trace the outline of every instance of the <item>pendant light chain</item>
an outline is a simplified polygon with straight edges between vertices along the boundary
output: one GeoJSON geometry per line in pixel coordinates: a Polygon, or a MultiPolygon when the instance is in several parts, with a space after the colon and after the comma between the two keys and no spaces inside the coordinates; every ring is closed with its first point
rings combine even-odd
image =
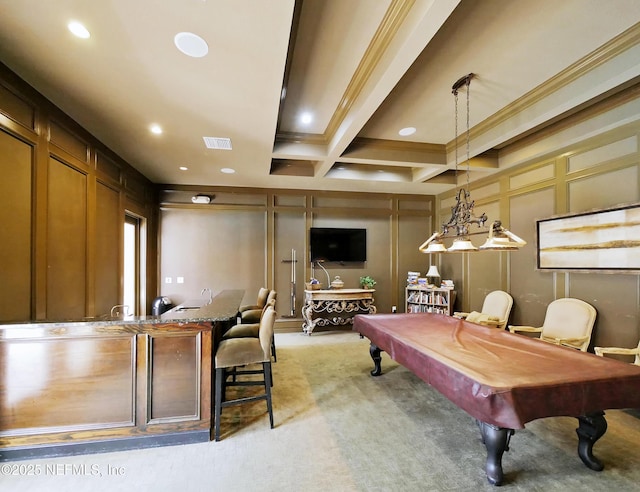
{"type": "Polygon", "coordinates": [[[466,167],[466,181],[467,195],[470,196],[470,96],[469,92],[470,84],[470,78],[468,78],[466,85],[466,154],[467,158],[466,167]]]}
{"type": "Polygon", "coordinates": [[[458,128],[458,91],[454,91],[455,109],[455,139],[454,143],[455,151],[455,172],[456,188],[458,185],[458,128]]]}
{"type": "Polygon", "coordinates": [[[434,232],[419,248],[420,252],[431,253],[454,252],[465,252],[481,250],[491,250],[504,251],[517,250],[525,246],[526,242],[503,227],[500,220],[494,220],[488,232],[489,236],[484,244],[478,248],[471,243],[469,235],[485,233],[486,231],[471,232],[469,228],[473,225],[482,230],[488,218],[484,212],[478,218],[474,212],[475,201],[471,200],[470,189],[470,83],[475,74],[469,73],[456,81],[452,87],[452,92],[455,98],[455,138],[454,142],[455,152],[455,186],[456,190],[455,205],[451,207],[451,216],[448,222],[442,224],[442,232],[434,232]],[[466,91],[466,186],[459,182],[458,176],[459,170],[459,142],[458,125],[459,121],[458,92],[464,87],[466,91]],[[453,245],[448,248],[444,246],[443,239],[454,237],[453,245]]]}

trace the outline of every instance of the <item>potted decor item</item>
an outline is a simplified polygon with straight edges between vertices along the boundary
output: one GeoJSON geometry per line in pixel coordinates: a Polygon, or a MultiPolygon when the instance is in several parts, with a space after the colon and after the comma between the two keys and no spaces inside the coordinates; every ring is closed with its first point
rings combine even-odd
{"type": "Polygon", "coordinates": [[[376,281],[371,277],[367,275],[368,276],[364,276],[360,277],[360,284],[363,289],[372,289],[376,285],[376,281]]]}

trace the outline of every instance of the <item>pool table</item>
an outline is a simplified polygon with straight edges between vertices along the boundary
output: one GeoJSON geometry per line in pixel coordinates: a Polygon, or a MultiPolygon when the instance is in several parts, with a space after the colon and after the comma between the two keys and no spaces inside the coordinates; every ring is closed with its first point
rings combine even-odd
{"type": "Polygon", "coordinates": [[[374,363],[373,376],[381,375],[381,350],[414,373],[476,419],[487,451],[486,472],[489,482],[500,486],[503,480],[502,457],[515,430],[524,428],[526,423],[539,418],[558,416],[569,416],[578,418],[578,455],[587,467],[600,472],[604,466],[592,453],[593,444],[606,432],[607,424],[603,413],[607,409],[640,408],[640,367],[568,348],[557,346],[521,335],[472,323],[445,315],[422,313],[418,314],[390,314],[356,315],[353,329],[370,340],[370,353],[374,363]]]}

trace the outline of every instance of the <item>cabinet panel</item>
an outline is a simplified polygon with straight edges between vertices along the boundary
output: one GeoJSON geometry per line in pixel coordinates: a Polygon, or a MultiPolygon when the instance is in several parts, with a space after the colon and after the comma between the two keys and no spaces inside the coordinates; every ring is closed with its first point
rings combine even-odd
{"type": "Polygon", "coordinates": [[[81,337],[70,339],[52,334],[43,333],[40,337],[31,335],[24,339],[10,339],[0,344],[0,352],[2,356],[3,410],[0,420],[0,432],[4,435],[40,433],[95,429],[113,426],[133,425],[134,365],[135,338],[133,334],[98,337],[81,337]]]}
{"type": "Polygon", "coordinates": [[[188,332],[180,335],[172,334],[157,334],[150,337],[150,409],[149,422],[153,423],[161,421],[198,419],[200,407],[200,377],[200,332],[188,332]]]}

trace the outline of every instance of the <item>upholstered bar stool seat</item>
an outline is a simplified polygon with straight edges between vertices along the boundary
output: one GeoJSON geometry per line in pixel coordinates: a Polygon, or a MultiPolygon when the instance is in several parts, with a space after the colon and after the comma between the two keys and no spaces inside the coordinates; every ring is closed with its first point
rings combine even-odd
{"type": "Polygon", "coordinates": [[[223,336],[223,340],[234,338],[244,338],[248,337],[257,338],[259,333],[259,323],[252,323],[250,324],[237,324],[230,328],[223,336]]]}

